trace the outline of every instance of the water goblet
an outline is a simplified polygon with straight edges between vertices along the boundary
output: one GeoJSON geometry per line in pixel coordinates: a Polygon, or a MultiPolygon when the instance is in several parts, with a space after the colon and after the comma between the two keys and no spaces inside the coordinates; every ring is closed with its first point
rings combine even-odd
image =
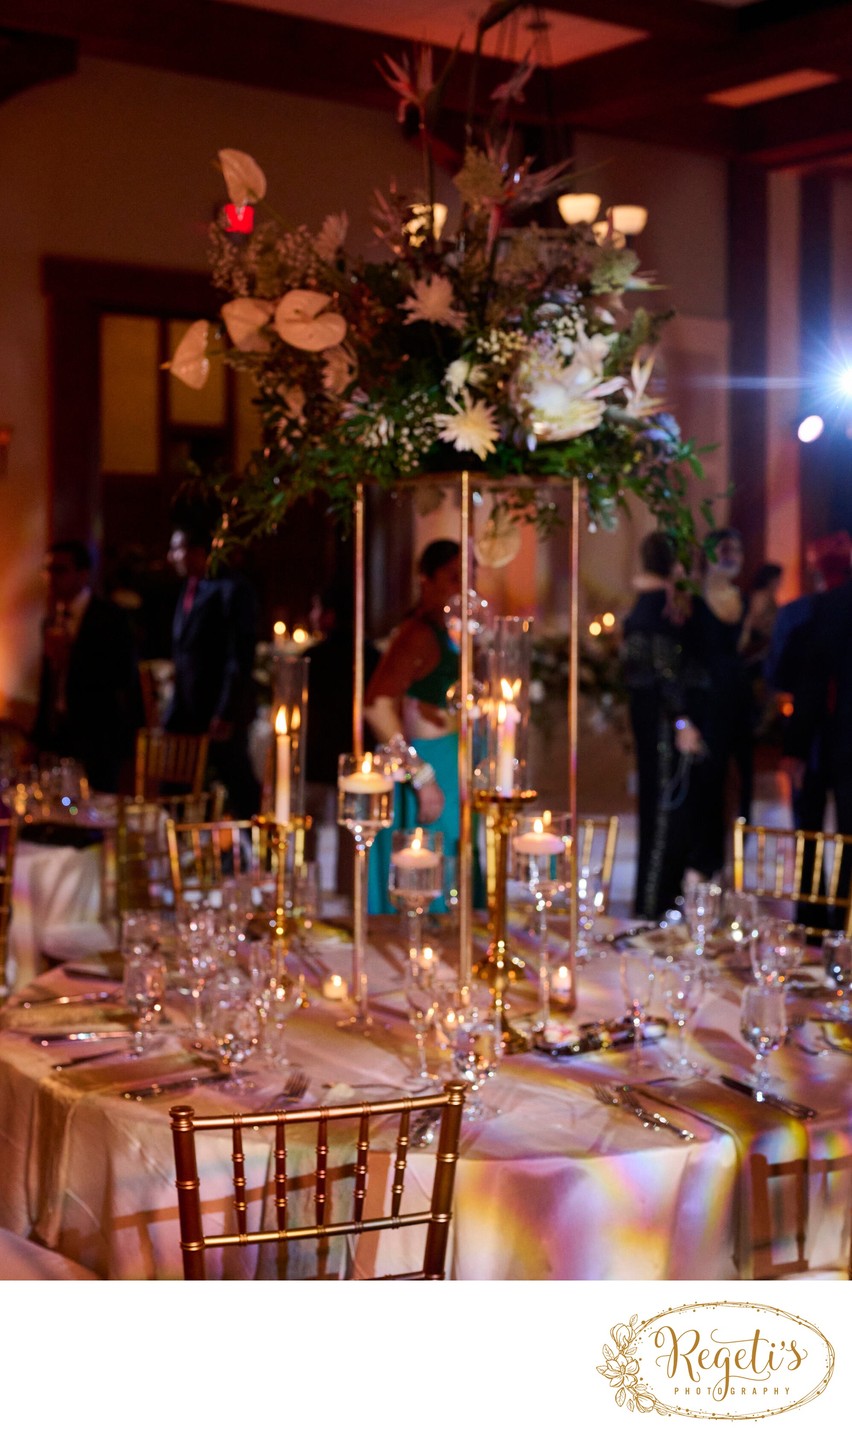
{"type": "Polygon", "coordinates": [[[546,811],[540,816],[524,816],[510,839],[512,873],[515,880],[525,886],[532,897],[537,923],[538,961],[542,1004],[539,1026],[546,1026],[550,1018],[550,1008],[553,986],[549,949],[548,912],[557,895],[566,891],[570,883],[570,815],[546,811]]]}
{"type": "Polygon", "coordinates": [[[836,996],[836,1001],[832,1001],[832,1011],[834,1016],[844,1021],[852,1019],[852,940],[842,931],[824,935],[822,949],[825,973],[836,996]]]}
{"type": "Polygon", "coordinates": [[[735,891],[728,891],[722,896],[720,925],[724,942],[734,950],[736,967],[751,967],[752,947],[757,938],[759,923],[759,904],[756,896],[735,891]]]}
{"type": "Polygon", "coordinates": [[[430,903],[439,898],[442,892],[442,870],[443,838],[441,834],[419,827],[412,830],[400,830],[393,833],[389,875],[389,894],[393,903],[408,916],[408,947],[411,961],[417,963],[423,949],[423,916],[430,903]]]}
{"type": "Polygon", "coordinates": [[[202,1011],[205,1040],[211,1044],[228,1076],[225,1088],[237,1093],[255,1086],[251,1083],[236,1072],[246,1061],[258,1046],[260,1021],[249,978],[236,970],[226,972],[218,971],[204,986],[202,997],[202,1011]]]}
{"type": "Polygon", "coordinates": [[[353,929],[353,996],[356,1013],[338,1022],[340,1026],[352,1026],[366,1031],[373,1025],[368,1009],[365,963],[366,939],[366,883],[368,854],[376,835],[382,828],[391,828],[394,782],[390,761],[377,754],[366,753],[360,756],[349,754],[341,755],[338,764],[338,824],[352,832],[356,851],[353,929]]]}
{"type": "Polygon", "coordinates": [[[658,960],[655,980],[666,1015],[675,1026],[674,1051],[666,1066],[681,1073],[699,1072],[698,1066],[692,1062],[687,1053],[687,1033],[696,1016],[703,998],[704,986],[703,968],[701,964],[688,961],[676,962],[670,959],[658,960]]]}
{"type": "Polygon", "coordinates": [[[426,1036],[435,1023],[439,1002],[438,995],[433,985],[435,966],[425,966],[412,958],[409,962],[404,987],[409,1021],[414,1033],[417,1052],[417,1067],[407,1076],[406,1089],[416,1093],[437,1083],[439,1077],[429,1070],[426,1054],[426,1036]]]}
{"type": "Polygon", "coordinates": [[[166,985],[166,969],[162,958],[152,953],[143,953],[128,957],[125,964],[124,979],[124,1001],[134,1016],[134,1034],[133,1057],[140,1057],[144,1054],[149,1038],[161,1019],[166,985]]]}
{"type": "Polygon", "coordinates": [[[755,1093],[759,1096],[769,1093],[770,1076],[766,1064],[767,1056],[781,1046],[787,1034],[786,997],[783,985],[777,984],[749,984],[742,990],[740,1016],[740,1032],[745,1041],[755,1052],[753,1079],[755,1093]]]}
{"type": "Polygon", "coordinates": [[[633,1042],[631,1066],[635,1073],[652,1066],[643,1056],[644,1026],[647,1020],[656,976],[654,955],[639,949],[626,948],[621,952],[619,967],[623,996],[628,1008],[628,1015],[633,1028],[633,1042]]]}
{"type": "Polygon", "coordinates": [[[759,923],[757,935],[751,949],[751,962],[755,981],[759,984],[784,984],[793,972],[803,961],[806,949],[806,932],[803,926],[774,918],[769,918],[759,923]]]}
{"type": "Polygon", "coordinates": [[[494,1008],[490,994],[483,988],[466,986],[456,992],[451,1012],[445,1012],[443,1018],[452,1047],[454,1067],[458,1075],[468,1082],[470,1097],[465,1101],[464,1120],[477,1121],[496,1116],[499,1111],[484,1102],[481,1096],[483,1088],[497,1073],[502,1052],[502,1037],[499,1017],[494,1008]]]}

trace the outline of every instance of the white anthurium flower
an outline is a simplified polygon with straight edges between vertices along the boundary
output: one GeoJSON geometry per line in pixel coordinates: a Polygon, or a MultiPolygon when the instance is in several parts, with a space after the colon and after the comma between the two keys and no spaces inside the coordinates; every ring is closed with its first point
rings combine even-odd
{"type": "Polygon", "coordinates": [[[439,414],[434,418],[442,440],[452,444],[458,452],[471,451],[482,461],[495,450],[495,441],[499,436],[494,407],[481,400],[472,400],[470,393],[464,391],[461,403],[451,399],[449,403],[453,412],[449,414],[439,414]]]}
{"type": "Polygon", "coordinates": [[[318,352],[342,344],[346,331],[346,323],[341,315],[326,310],[332,301],[332,297],[319,291],[309,290],[291,290],[281,300],[276,308],[274,323],[276,331],[285,342],[300,350],[318,352]]]}
{"type": "Polygon", "coordinates": [[[248,204],[255,204],[265,196],[267,187],[266,176],[251,156],[244,152],[233,149],[222,149],[217,154],[231,203],[238,207],[248,204]]]}
{"type": "Polygon", "coordinates": [[[192,389],[200,390],[205,384],[209,375],[210,365],[207,349],[210,325],[206,320],[199,320],[190,325],[177,346],[171,360],[161,367],[170,370],[171,374],[192,389]]]}
{"type": "Polygon", "coordinates": [[[275,308],[273,303],[248,297],[241,297],[222,305],[221,314],[232,342],[240,350],[264,353],[270,351],[271,345],[269,337],[262,333],[263,328],[269,323],[275,308]]]}
{"type": "Polygon", "coordinates": [[[460,358],[451,362],[445,371],[444,380],[445,387],[454,395],[459,394],[467,385],[478,387],[483,383],[486,377],[485,367],[467,359],[460,358]]]}
{"type": "Polygon", "coordinates": [[[331,214],[326,217],[314,242],[314,248],[320,259],[327,263],[332,263],[345,243],[348,231],[348,215],[344,212],[337,214],[331,214]]]}
{"type": "Polygon", "coordinates": [[[357,366],[353,357],[343,346],[337,346],[325,352],[323,371],[323,384],[326,391],[331,394],[338,395],[342,394],[351,382],[355,375],[357,366]]]}
{"type": "Polygon", "coordinates": [[[404,301],[402,308],[410,311],[404,323],[409,324],[422,320],[430,323],[444,325],[456,329],[463,329],[465,321],[464,315],[453,309],[453,290],[451,282],[446,276],[432,275],[427,278],[415,280],[412,287],[414,293],[404,301]]]}

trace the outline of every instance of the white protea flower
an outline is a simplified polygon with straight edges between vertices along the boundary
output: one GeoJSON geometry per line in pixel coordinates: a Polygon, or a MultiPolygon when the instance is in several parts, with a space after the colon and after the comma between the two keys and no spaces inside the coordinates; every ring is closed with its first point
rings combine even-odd
{"type": "Polygon", "coordinates": [[[329,264],[333,262],[345,243],[348,231],[348,217],[345,211],[338,214],[331,214],[326,217],[314,242],[314,248],[320,259],[329,264]]]}
{"type": "Polygon", "coordinates": [[[436,415],[436,424],[442,439],[452,444],[457,451],[474,453],[481,461],[495,450],[495,442],[499,435],[499,429],[496,423],[494,407],[481,400],[472,400],[470,393],[464,391],[461,403],[451,399],[449,403],[453,413],[436,415]]]}
{"type": "Polygon", "coordinates": [[[603,416],[605,396],[623,387],[625,381],[619,376],[604,381],[584,364],[574,361],[568,365],[561,363],[557,355],[533,350],[519,365],[513,378],[511,390],[513,405],[517,413],[523,417],[537,440],[545,443],[569,440],[596,428],[603,416]]]}
{"type": "Polygon", "coordinates": [[[275,328],[282,339],[297,349],[313,352],[325,350],[341,343],[346,333],[346,323],[342,316],[334,312],[328,312],[328,307],[332,302],[332,297],[319,291],[293,289],[281,299],[275,311],[275,328]]]}
{"type": "Polygon", "coordinates": [[[463,314],[453,309],[453,291],[451,282],[446,276],[432,275],[425,279],[415,279],[413,286],[413,295],[408,297],[403,303],[403,308],[410,311],[404,323],[409,324],[421,320],[458,329],[464,328],[465,319],[463,314]]]}
{"type": "Polygon", "coordinates": [[[244,152],[233,149],[223,149],[218,152],[219,163],[225,180],[230,202],[238,208],[247,204],[255,204],[265,196],[267,185],[265,175],[251,156],[244,152]]]}

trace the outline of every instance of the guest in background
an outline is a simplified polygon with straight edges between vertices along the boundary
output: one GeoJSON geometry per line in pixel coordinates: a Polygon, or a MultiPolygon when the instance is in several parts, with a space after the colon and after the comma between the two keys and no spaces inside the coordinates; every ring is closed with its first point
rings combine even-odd
{"type": "Polygon", "coordinates": [[[778,611],[778,592],[783,574],[782,566],[768,561],[759,567],[748,594],[739,648],[746,668],[752,707],[752,731],[755,739],[765,737],[771,730],[776,714],[775,698],[767,689],[764,672],[778,611]]]}
{"type": "Polygon", "coordinates": [[[261,789],[249,759],[248,732],[257,707],[253,671],[257,629],[257,607],[251,587],[237,574],[207,575],[212,537],[206,526],[187,523],[172,534],[167,558],[182,581],[172,628],[172,657],[174,665],[174,692],[163,725],[170,732],[208,735],[211,776],[226,785],[229,811],[236,818],[249,818],[259,811],[261,789]]]}
{"type": "MultiPolygon", "coordinates": [[[[419,595],[416,605],[394,633],[366,691],[365,716],[382,743],[393,741],[414,746],[416,767],[410,785],[398,785],[396,828],[406,828],[420,824],[443,833],[445,859],[453,862],[457,859],[460,824],[458,777],[458,738],[456,718],[449,705],[449,692],[459,679],[460,656],[447,631],[445,607],[461,590],[460,548],[457,542],[441,538],[425,547],[418,564],[419,595]]],[[[370,912],[394,912],[387,893],[390,842],[373,844],[370,869],[370,912]]]]}
{"type": "Polygon", "coordinates": [[[706,537],[702,595],[696,598],[693,617],[696,651],[707,674],[706,700],[702,716],[702,733],[707,750],[704,761],[696,767],[693,786],[694,819],[689,867],[708,880],[724,867],[727,826],[727,792],[732,760],[737,764],[739,783],[737,814],[749,818],[752,798],[752,716],[748,674],[739,648],[744,618],[744,601],[737,582],[743,563],[742,540],[737,530],[728,528],[711,531],[706,537]]]}
{"type": "Polygon", "coordinates": [[[44,565],[48,580],[48,616],[43,631],[43,650],[36,718],[31,738],[39,753],[75,759],[81,764],[91,787],[102,792],[118,793],[124,772],[131,779],[136,730],[142,722],[142,705],[137,662],[130,628],[120,608],[92,592],[92,559],[85,543],[74,540],[51,545],[44,565]]]}
{"type": "MultiPolygon", "coordinates": [[[[341,579],[314,596],[310,616],[311,629],[324,637],[308,652],[308,719],[305,766],[307,811],[314,821],[308,837],[312,851],[315,845],[317,825],[336,822],[337,773],[339,756],[353,749],[354,658],[354,600],[352,583],[341,579]]],[[[338,893],[351,893],[354,867],[354,849],[341,832],[338,836],[336,889],[338,893]]],[[[367,685],[379,661],[379,652],[372,643],[364,645],[364,680],[367,685]]],[[[364,746],[370,748],[374,742],[372,732],[365,729],[364,746]]]]}
{"type": "Polygon", "coordinates": [[[690,833],[690,790],[694,765],[702,763],[703,742],[697,721],[700,706],[695,702],[702,677],[690,649],[692,637],[690,611],[675,586],[682,574],[673,544],[663,533],[651,533],[642,542],[640,549],[641,572],[633,583],[638,595],[623,625],[622,672],[628,695],[638,774],[639,845],[634,908],[636,916],[658,921],[681,894],[690,833]]]}

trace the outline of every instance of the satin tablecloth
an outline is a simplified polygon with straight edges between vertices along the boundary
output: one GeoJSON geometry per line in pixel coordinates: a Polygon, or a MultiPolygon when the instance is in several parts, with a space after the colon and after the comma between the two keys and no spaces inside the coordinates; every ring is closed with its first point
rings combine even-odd
{"type": "MultiPolygon", "coordinates": [[[[683,1143],[593,1099],[588,1083],[624,1079],[629,1059],[613,1052],[557,1062],[533,1053],[507,1057],[486,1096],[501,1112],[486,1122],[465,1125],[457,1176],[450,1273],[455,1279],[734,1279],[739,1155],[729,1132],[663,1107],[673,1120],[695,1130],[695,1142],[683,1143]]],[[[107,1278],[174,1278],[181,1274],[169,1107],[189,1101],[201,1112],[221,1112],[238,1105],[214,1086],[140,1102],[123,1100],[116,1092],[90,1090],[54,1073],[50,1066],[73,1046],[41,1048],[24,1036],[0,1034],[0,1226],[37,1239],[107,1278]]],[[[350,1098],[359,1083],[399,1083],[415,1055],[411,1031],[400,1016],[367,1038],[334,1027],[340,1007],[317,999],[290,1022],[288,1055],[311,1079],[304,1103],[350,1098]]],[[[813,1059],[791,1046],[772,1060],[785,1092],[820,1111],[809,1127],[813,1156],[852,1151],[852,1058],[839,1053],[813,1059]]],[[[737,991],[724,984],[708,995],[699,1015],[698,1048],[712,1066],[742,1073],[750,1060],[737,1034],[737,991]]],[[[378,1015],[398,1009],[403,949],[392,921],[374,921],[370,965],[378,1015]]],[[[816,1200],[811,1212],[812,1261],[836,1261],[848,1232],[849,1195],[835,1191],[816,1200]]],[[[619,1013],[616,956],[605,949],[580,974],[580,1020],[619,1013]]],[[[204,1162],[214,1220],[225,1210],[227,1144],[204,1162]]],[[[251,1202],[259,1205],[270,1163],[268,1143],[249,1145],[248,1183],[251,1202]]],[[[347,975],[349,944],[331,937],[316,948],[324,969],[347,975]]],[[[428,1149],[411,1154],[412,1201],[429,1190],[434,1160],[428,1149]]],[[[264,1276],[253,1250],[229,1252],[224,1276],[264,1276]]],[[[361,1271],[393,1261],[364,1242],[355,1258],[361,1271]]],[[[249,1102],[259,1108],[281,1087],[281,1077],[266,1075],[249,1102]]],[[[113,1060],[75,1071],[108,1080],[113,1060]]],[[[219,1275],[221,1258],[211,1257],[210,1271],[219,1275]]]]}

